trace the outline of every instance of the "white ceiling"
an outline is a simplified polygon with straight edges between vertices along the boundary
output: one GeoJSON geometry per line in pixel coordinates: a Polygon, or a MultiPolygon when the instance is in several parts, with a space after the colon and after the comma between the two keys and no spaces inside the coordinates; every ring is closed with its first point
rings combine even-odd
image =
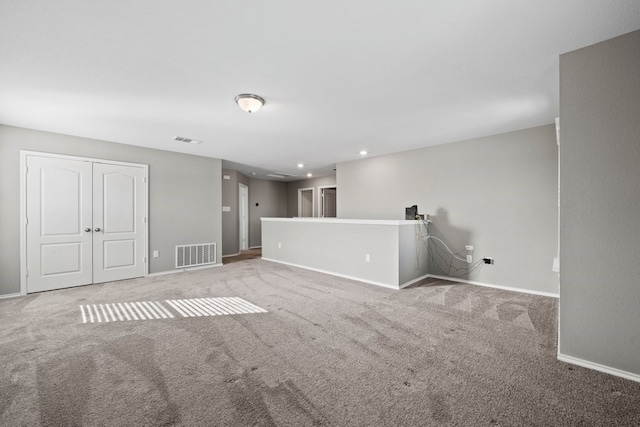
{"type": "Polygon", "coordinates": [[[243,172],[329,175],[337,162],[357,159],[362,148],[379,155],[552,123],[558,112],[558,55],[640,28],[640,1],[564,0],[488,1],[456,0],[328,0],[311,2],[296,0],[126,0],[64,0],[58,1],[0,0],[0,123],[11,125],[224,159],[243,172]],[[233,100],[238,93],[255,93],[266,99],[265,107],[250,115],[240,110],[233,100]],[[174,135],[204,140],[199,146],[172,141],[174,135]]]}

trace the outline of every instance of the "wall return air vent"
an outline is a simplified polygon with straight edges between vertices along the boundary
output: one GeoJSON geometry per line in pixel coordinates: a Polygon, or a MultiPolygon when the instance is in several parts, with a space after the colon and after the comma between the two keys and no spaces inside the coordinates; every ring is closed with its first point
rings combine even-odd
{"type": "Polygon", "coordinates": [[[214,264],[216,263],[216,243],[205,243],[203,244],[182,245],[176,246],[176,268],[180,268],[200,266],[214,264]]]}

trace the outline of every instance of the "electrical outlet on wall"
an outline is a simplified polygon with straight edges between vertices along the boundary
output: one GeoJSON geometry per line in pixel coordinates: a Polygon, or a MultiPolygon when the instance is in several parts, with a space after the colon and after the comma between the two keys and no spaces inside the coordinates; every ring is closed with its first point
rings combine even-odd
{"type": "Polygon", "coordinates": [[[475,248],[471,245],[466,245],[465,248],[465,250],[469,251],[473,251],[474,249],[475,248]]]}
{"type": "Polygon", "coordinates": [[[473,261],[473,256],[471,255],[467,255],[466,258],[467,263],[472,263],[473,261]]]}
{"type": "Polygon", "coordinates": [[[153,252],[153,256],[154,258],[158,258],[159,256],[159,250],[154,250],[153,252]]]}

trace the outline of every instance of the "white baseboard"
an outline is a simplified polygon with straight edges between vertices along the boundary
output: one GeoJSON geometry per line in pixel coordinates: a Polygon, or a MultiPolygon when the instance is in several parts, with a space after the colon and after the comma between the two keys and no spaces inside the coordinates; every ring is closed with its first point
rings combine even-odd
{"type": "Polygon", "coordinates": [[[268,261],[291,266],[303,269],[317,272],[356,281],[362,282],[387,288],[397,290],[399,289],[399,287],[389,284],[369,280],[351,276],[337,273],[320,269],[313,268],[309,267],[277,260],[268,258],[262,257],[262,260],[268,261]]]}
{"type": "Polygon", "coordinates": [[[260,249],[263,247],[261,246],[253,246],[248,248],[251,250],[254,249],[260,249]]]}
{"type": "Polygon", "coordinates": [[[400,285],[399,288],[402,289],[420,281],[429,277],[430,277],[429,273],[424,275],[410,281],[400,285]]]}
{"type": "Polygon", "coordinates": [[[640,382],[640,375],[596,363],[588,361],[571,356],[565,355],[558,352],[557,359],[564,362],[580,366],[590,369],[609,374],[615,376],[620,377],[637,382],[640,382]]]}
{"type": "Polygon", "coordinates": [[[510,287],[480,282],[444,276],[429,274],[428,277],[433,278],[452,281],[462,283],[505,290],[524,293],[544,296],[549,297],[558,298],[559,294],[546,292],[510,287]]]}
{"type": "Polygon", "coordinates": [[[223,265],[222,263],[218,263],[216,264],[208,265],[204,266],[200,266],[187,268],[171,270],[149,274],[147,277],[153,277],[173,274],[191,271],[201,270],[206,269],[218,267],[222,267],[223,265]]]}
{"type": "Polygon", "coordinates": [[[0,295],[0,299],[5,299],[18,297],[23,296],[19,293],[14,293],[10,294],[0,295]]]}

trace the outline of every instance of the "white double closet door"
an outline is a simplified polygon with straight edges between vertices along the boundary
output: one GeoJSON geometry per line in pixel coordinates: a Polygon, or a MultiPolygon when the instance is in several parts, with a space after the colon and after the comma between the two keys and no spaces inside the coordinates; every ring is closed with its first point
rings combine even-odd
{"type": "Polygon", "coordinates": [[[146,167],[142,165],[133,166],[67,158],[27,155],[25,164],[27,168],[25,189],[26,211],[26,292],[28,293],[144,276],[146,272],[146,167]]]}

